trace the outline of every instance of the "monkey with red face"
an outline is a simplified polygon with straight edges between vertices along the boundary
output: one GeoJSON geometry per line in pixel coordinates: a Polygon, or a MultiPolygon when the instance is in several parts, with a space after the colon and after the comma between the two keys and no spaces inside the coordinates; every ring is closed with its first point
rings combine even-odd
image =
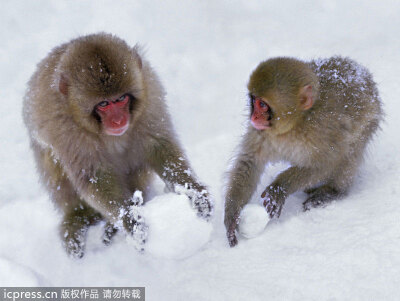
{"type": "Polygon", "coordinates": [[[349,189],[365,152],[366,145],[378,128],[383,115],[380,100],[376,86],[368,70],[348,58],[334,57],[329,59],[312,61],[308,63],[290,58],[275,58],[263,62],[253,71],[248,84],[250,108],[250,121],[229,174],[229,182],[226,190],[225,207],[225,223],[229,244],[234,247],[237,243],[236,231],[240,218],[240,213],[251,197],[255,189],[266,164],[283,160],[291,163],[291,167],[280,174],[264,191],[261,196],[261,202],[271,217],[279,217],[286,199],[291,194],[302,189],[309,195],[303,205],[304,210],[321,206],[333,200],[344,196],[349,189]]]}
{"type": "Polygon", "coordinates": [[[157,173],[172,190],[176,189],[187,194],[199,216],[208,219],[211,215],[213,206],[205,186],[196,179],[176,137],[165,103],[163,89],[157,76],[149,64],[139,52],[139,47],[130,47],[122,40],[112,35],[101,33],[81,37],[57,47],[40,63],[29,84],[24,103],[24,119],[29,132],[38,169],[52,199],[63,214],[61,226],[61,237],[68,253],[80,258],[84,253],[85,235],[89,226],[101,220],[106,220],[105,243],[120,228],[144,242],[146,229],[142,217],[133,211],[141,196],[132,197],[135,191],[141,191],[146,199],[153,172],[157,173]]]}

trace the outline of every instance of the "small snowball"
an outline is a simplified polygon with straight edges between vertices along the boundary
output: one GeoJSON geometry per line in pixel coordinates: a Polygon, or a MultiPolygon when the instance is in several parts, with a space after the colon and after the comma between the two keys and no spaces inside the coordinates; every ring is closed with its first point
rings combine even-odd
{"type": "Polygon", "coordinates": [[[247,238],[253,238],[261,234],[264,230],[270,219],[269,215],[266,211],[265,208],[260,205],[254,204],[247,204],[243,209],[241,213],[239,227],[239,231],[241,235],[247,238]]]}
{"type": "Polygon", "coordinates": [[[195,210],[191,207],[191,203],[186,195],[180,195],[169,193],[168,194],[157,196],[145,204],[143,213],[145,222],[148,227],[148,238],[144,247],[146,252],[158,257],[174,259],[180,259],[188,257],[192,255],[200,249],[209,241],[212,230],[212,225],[204,220],[197,217],[195,210]]]}

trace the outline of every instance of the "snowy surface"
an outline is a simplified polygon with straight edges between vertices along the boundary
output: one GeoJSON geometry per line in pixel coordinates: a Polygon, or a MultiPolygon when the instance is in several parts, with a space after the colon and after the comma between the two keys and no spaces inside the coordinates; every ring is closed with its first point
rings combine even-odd
{"type": "MultiPolygon", "coordinates": [[[[0,97],[2,116],[0,120],[0,286],[146,286],[147,300],[398,300],[400,295],[400,120],[400,35],[400,1],[378,1],[195,1],[21,1],[3,0],[0,12],[0,97]],[[22,100],[26,85],[38,62],[54,46],[80,35],[98,31],[114,32],[132,45],[139,41],[147,50],[147,57],[158,72],[168,92],[168,102],[177,131],[197,174],[209,187],[216,201],[216,210],[209,242],[192,255],[183,259],[160,258],[149,253],[139,254],[124,240],[116,240],[109,248],[100,244],[101,226],[90,229],[86,255],[81,261],[66,257],[57,234],[59,216],[38,181],[21,116],[22,100]],[[264,232],[253,240],[241,238],[237,247],[230,249],[227,244],[222,220],[224,171],[246,123],[246,83],[251,72],[260,61],[273,56],[294,56],[306,60],[337,55],[349,56],[369,68],[378,84],[387,116],[381,131],[369,148],[368,155],[352,190],[348,197],[323,209],[301,212],[301,204],[305,197],[303,193],[294,194],[287,201],[280,219],[271,221],[264,232]]],[[[286,164],[282,163],[269,167],[262,180],[256,196],[286,164]]]]}
{"type": "Polygon", "coordinates": [[[169,193],[168,194],[157,196],[145,204],[143,214],[145,222],[148,227],[148,238],[145,247],[145,251],[154,256],[163,258],[176,259],[184,259],[194,254],[206,245],[210,239],[212,228],[212,224],[198,217],[196,213],[192,208],[188,196],[169,193]]]}
{"type": "Polygon", "coordinates": [[[254,238],[260,235],[265,229],[267,225],[270,220],[269,214],[267,212],[264,207],[258,204],[247,204],[243,209],[240,215],[239,233],[246,238],[254,238]]]}

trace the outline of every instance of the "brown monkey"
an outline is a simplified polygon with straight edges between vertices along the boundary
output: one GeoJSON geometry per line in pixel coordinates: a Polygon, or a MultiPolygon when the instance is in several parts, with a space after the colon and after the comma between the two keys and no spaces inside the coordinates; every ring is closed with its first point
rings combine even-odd
{"type": "Polygon", "coordinates": [[[188,194],[200,216],[208,219],[212,212],[212,204],[205,187],[197,181],[175,135],[165,103],[163,89],[157,76],[149,64],[141,55],[137,46],[131,48],[122,40],[110,34],[101,33],[81,37],[57,47],[40,63],[29,84],[24,103],[24,118],[30,134],[31,144],[42,179],[52,198],[64,216],[61,226],[61,236],[69,253],[78,257],[83,256],[85,234],[89,226],[102,219],[108,222],[105,235],[106,243],[120,226],[129,233],[144,241],[146,228],[140,215],[132,211],[133,205],[140,205],[140,197],[131,197],[136,190],[142,191],[145,198],[153,170],[164,180],[170,189],[178,188],[188,194]]]}
{"type": "Polygon", "coordinates": [[[291,58],[274,58],[261,63],[253,72],[248,84],[251,112],[250,122],[230,171],[225,202],[225,225],[230,246],[235,246],[237,242],[235,231],[237,227],[242,209],[252,196],[266,163],[283,160],[290,162],[291,167],[280,174],[265,190],[261,196],[263,204],[271,217],[279,217],[286,198],[291,194],[299,190],[304,190],[309,195],[303,205],[304,210],[320,206],[345,195],[362,160],[366,145],[378,128],[383,115],[377,89],[371,75],[368,70],[348,58],[333,57],[328,59],[317,60],[307,63],[291,58]]]}

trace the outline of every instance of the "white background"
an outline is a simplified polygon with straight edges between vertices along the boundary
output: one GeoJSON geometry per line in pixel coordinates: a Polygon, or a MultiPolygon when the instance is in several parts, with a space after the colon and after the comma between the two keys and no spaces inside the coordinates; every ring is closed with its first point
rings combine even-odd
{"type": "MultiPolygon", "coordinates": [[[[399,98],[400,92],[400,2],[396,1],[192,1],[13,1],[1,0],[0,16],[0,286],[145,286],[148,300],[398,300],[400,296],[400,110],[399,98]],[[112,32],[133,45],[138,42],[145,47],[148,58],[159,74],[168,93],[168,102],[176,129],[199,178],[209,186],[217,204],[211,241],[194,255],[183,260],[156,259],[149,254],[139,255],[122,240],[107,248],[102,246],[98,238],[101,229],[97,227],[90,232],[88,248],[84,259],[77,261],[67,258],[56,232],[60,217],[39,183],[21,114],[23,93],[37,62],[43,58],[52,47],[78,36],[99,31],[112,32]],[[325,208],[303,213],[300,208],[306,194],[298,193],[289,198],[280,219],[270,223],[263,235],[251,240],[240,239],[238,247],[230,249],[227,244],[222,220],[224,172],[246,122],[246,84],[250,73],[260,61],[275,56],[292,56],[307,60],[337,54],[350,57],[368,67],[373,74],[383,100],[386,120],[370,147],[364,164],[348,197],[325,208]]],[[[267,170],[259,189],[263,188],[286,165],[278,164],[267,170]]]]}

